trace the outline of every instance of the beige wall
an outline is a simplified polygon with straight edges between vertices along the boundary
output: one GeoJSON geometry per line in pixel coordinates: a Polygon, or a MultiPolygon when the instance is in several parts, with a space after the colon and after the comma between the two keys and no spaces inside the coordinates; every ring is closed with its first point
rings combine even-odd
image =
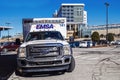
{"type": "Polygon", "coordinates": [[[73,30],[69,30],[68,32],[67,30],[67,38],[70,38],[68,37],[73,36],[74,31],[73,30]]]}
{"type": "MultiPolygon", "coordinates": [[[[117,29],[108,29],[108,33],[120,34],[120,28],[115,28],[117,29]]],[[[92,30],[92,33],[96,31],[100,34],[106,35],[106,29],[104,30],[92,30]]]]}

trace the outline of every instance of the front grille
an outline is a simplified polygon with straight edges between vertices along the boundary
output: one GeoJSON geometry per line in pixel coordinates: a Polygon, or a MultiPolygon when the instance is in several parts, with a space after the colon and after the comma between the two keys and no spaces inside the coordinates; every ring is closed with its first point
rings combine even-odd
{"type": "Polygon", "coordinates": [[[30,57],[35,58],[48,57],[55,57],[61,55],[62,53],[61,48],[62,50],[62,46],[60,46],[56,45],[58,46],[54,45],[48,44],[50,45],[31,45],[27,46],[27,56],[30,57]]]}

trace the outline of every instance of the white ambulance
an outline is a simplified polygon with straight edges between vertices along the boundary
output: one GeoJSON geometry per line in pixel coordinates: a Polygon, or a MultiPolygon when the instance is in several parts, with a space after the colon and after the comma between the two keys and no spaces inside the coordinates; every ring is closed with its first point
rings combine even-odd
{"type": "MultiPolygon", "coordinates": [[[[30,28],[28,34],[27,34],[23,44],[19,47],[17,61],[17,68],[16,73],[17,75],[21,75],[32,72],[45,72],[56,71],[63,72],[67,71],[68,72],[72,72],[74,70],[75,66],[75,59],[74,61],[72,50],[68,42],[67,42],[63,39],[66,38],[66,18],[36,18],[31,21],[27,21],[29,20],[27,18],[26,21],[24,25],[24,27],[28,25],[30,28]]],[[[24,20],[25,22],[25,19],[24,20]]]]}

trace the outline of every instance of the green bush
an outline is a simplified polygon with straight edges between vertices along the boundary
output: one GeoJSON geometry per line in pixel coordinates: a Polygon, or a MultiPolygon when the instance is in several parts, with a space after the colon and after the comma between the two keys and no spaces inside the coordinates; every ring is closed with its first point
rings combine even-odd
{"type": "Polygon", "coordinates": [[[106,37],[109,42],[114,41],[114,34],[112,33],[108,33],[106,37]]]}
{"type": "Polygon", "coordinates": [[[100,40],[100,37],[98,32],[93,32],[91,36],[92,41],[97,42],[100,40]]]}

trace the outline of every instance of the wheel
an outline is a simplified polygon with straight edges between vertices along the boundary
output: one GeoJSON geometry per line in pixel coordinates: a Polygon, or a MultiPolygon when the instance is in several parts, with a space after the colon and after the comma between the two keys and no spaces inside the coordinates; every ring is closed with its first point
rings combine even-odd
{"type": "Polygon", "coordinates": [[[68,72],[72,72],[75,68],[75,60],[72,56],[71,61],[70,65],[69,63],[69,67],[67,71],[68,72]]]}
{"type": "Polygon", "coordinates": [[[19,70],[17,69],[16,68],[15,73],[17,76],[25,76],[28,75],[24,72],[17,71],[19,70]]]}
{"type": "Polygon", "coordinates": [[[22,73],[20,72],[19,72],[16,68],[15,73],[17,76],[22,76],[22,73]]]}

